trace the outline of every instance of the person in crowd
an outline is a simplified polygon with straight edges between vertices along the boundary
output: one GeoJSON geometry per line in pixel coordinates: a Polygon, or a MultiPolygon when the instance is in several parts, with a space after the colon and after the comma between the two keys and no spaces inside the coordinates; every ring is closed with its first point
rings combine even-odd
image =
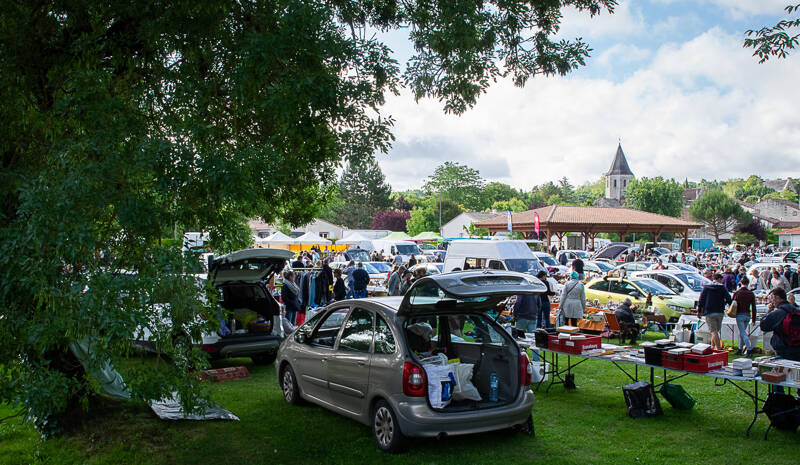
{"type": "Polygon", "coordinates": [[[630,345],[634,345],[641,331],[641,326],[636,322],[634,314],[632,301],[627,297],[620,306],[615,309],[614,314],[621,330],[621,340],[630,339],[630,345]]]}
{"type": "MultiPolygon", "coordinates": [[[[797,314],[800,310],[788,302],[786,292],[781,288],[774,288],[769,295],[768,313],[761,319],[760,328],[764,333],[773,332],[770,342],[777,355],[788,360],[800,361],[800,327],[792,322],[797,320],[792,318],[787,321],[787,316],[797,314]]],[[[775,386],[776,392],[783,392],[783,386],[775,386]]]]}
{"type": "Polygon", "coordinates": [[[713,282],[704,286],[701,292],[698,303],[698,316],[705,317],[712,339],[712,348],[722,350],[722,345],[720,335],[725,306],[731,303],[732,299],[730,295],[723,284],[723,276],[717,272],[713,277],[713,282]]]}
{"type": "Polygon", "coordinates": [[[541,297],[537,294],[528,294],[524,295],[517,295],[516,300],[512,312],[516,320],[515,325],[516,328],[527,333],[532,333],[536,330],[538,317],[541,305],[541,297]]]}
{"type": "Polygon", "coordinates": [[[321,266],[320,277],[318,278],[323,280],[322,284],[322,288],[324,292],[325,302],[332,300],[333,296],[334,275],[329,263],[329,259],[324,259],[321,266]]]}
{"type": "Polygon", "coordinates": [[[370,280],[369,274],[364,268],[362,262],[358,262],[354,271],[353,272],[353,280],[354,298],[365,298],[367,294],[367,286],[370,280]]]}
{"type": "Polygon", "coordinates": [[[399,254],[398,254],[393,257],[392,262],[395,266],[399,266],[403,265],[403,260],[401,255],[399,254]]]}
{"type": "Polygon", "coordinates": [[[736,278],[730,267],[725,269],[723,276],[723,280],[722,282],[728,292],[733,292],[736,288],[736,278]]]}
{"type": "Polygon", "coordinates": [[[400,295],[405,295],[412,283],[412,276],[413,278],[411,271],[405,270],[402,275],[402,279],[400,287],[400,295]]]}
{"type": "Polygon", "coordinates": [[[291,267],[296,269],[303,268],[304,266],[301,253],[300,255],[299,253],[298,255],[293,262],[292,261],[291,267]]]}
{"type": "Polygon", "coordinates": [[[297,327],[287,318],[286,313],[286,309],[284,305],[280,311],[280,316],[281,324],[284,334],[284,335],[288,335],[294,332],[297,327]]]}
{"type": "Polygon", "coordinates": [[[387,291],[390,296],[396,296],[401,295],[400,290],[402,282],[402,276],[406,269],[404,266],[400,265],[401,266],[395,266],[393,271],[390,276],[387,282],[387,291]]]}
{"type": "Polygon", "coordinates": [[[783,274],[777,270],[772,272],[772,285],[771,289],[773,290],[779,288],[783,289],[786,294],[791,290],[788,282],[783,274]]]}
{"type": "Polygon", "coordinates": [[[761,291],[766,291],[770,289],[769,280],[770,282],[771,273],[767,268],[763,268],[759,275],[757,289],[761,291]]]}
{"type": "Polygon", "coordinates": [[[342,278],[342,271],[339,267],[333,271],[334,280],[333,289],[333,297],[335,301],[345,300],[346,294],[346,287],[342,278]]]}
{"type": "Polygon", "coordinates": [[[755,294],[749,288],[749,279],[745,276],[740,279],[740,286],[732,296],[732,300],[736,302],[737,311],[736,316],[737,325],[739,333],[739,346],[736,355],[740,355],[744,354],[748,356],[752,355],[752,348],[747,329],[748,323],[752,321],[753,326],[755,324],[757,315],[755,294]]]}
{"type": "Polygon", "coordinates": [[[569,276],[569,281],[565,284],[560,296],[559,306],[560,308],[559,314],[561,318],[565,320],[568,325],[577,326],[578,320],[582,318],[586,310],[586,302],[584,285],[579,278],[579,273],[573,269],[569,276]]]}
{"type": "Polygon", "coordinates": [[[301,293],[299,288],[295,283],[295,274],[293,270],[288,270],[283,273],[284,281],[281,290],[281,299],[286,309],[286,318],[293,323],[296,321],[297,316],[302,310],[301,306],[302,306],[300,297],[301,293]]]}
{"type": "Polygon", "coordinates": [[[576,258],[572,263],[571,265],[574,271],[576,271],[579,275],[578,279],[582,281],[585,279],[584,267],[584,263],[580,258],[576,258]]]}
{"type": "Polygon", "coordinates": [[[422,267],[419,267],[414,270],[413,275],[413,281],[415,281],[422,278],[426,276],[426,268],[422,267]]]}
{"type": "Polygon", "coordinates": [[[566,253],[563,253],[559,258],[559,262],[562,266],[566,266],[567,262],[567,258],[566,253]]]}
{"type": "Polygon", "coordinates": [[[539,313],[537,316],[537,326],[541,328],[547,328],[552,327],[550,320],[550,311],[551,305],[550,296],[555,295],[555,289],[556,283],[554,279],[548,276],[544,270],[540,270],[537,274],[537,278],[546,286],[547,290],[540,296],[541,302],[539,309],[539,313]]]}
{"type": "Polygon", "coordinates": [[[351,260],[346,268],[344,272],[346,276],[347,280],[347,284],[348,290],[345,297],[347,299],[354,298],[354,285],[353,274],[355,270],[355,264],[354,260],[351,260]]]}
{"type": "Polygon", "coordinates": [[[417,264],[417,260],[413,254],[410,257],[408,264],[408,266],[409,268],[417,264]]]}

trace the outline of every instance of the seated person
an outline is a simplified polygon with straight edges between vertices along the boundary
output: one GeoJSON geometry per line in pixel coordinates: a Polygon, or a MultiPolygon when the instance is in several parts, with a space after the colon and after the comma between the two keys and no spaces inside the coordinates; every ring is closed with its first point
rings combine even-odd
{"type": "Polygon", "coordinates": [[[630,344],[633,345],[638,337],[642,327],[636,323],[633,311],[634,309],[632,302],[629,298],[626,298],[622,304],[618,306],[614,313],[621,331],[621,338],[624,342],[625,339],[630,338],[630,344]]]}

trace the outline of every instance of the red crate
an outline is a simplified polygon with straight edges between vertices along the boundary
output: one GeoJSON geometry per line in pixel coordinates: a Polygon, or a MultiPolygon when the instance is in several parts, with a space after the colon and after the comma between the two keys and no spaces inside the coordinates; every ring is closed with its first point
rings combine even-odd
{"type": "Polygon", "coordinates": [[[559,340],[557,334],[552,334],[548,336],[548,349],[554,351],[564,351],[563,342],[564,340],[559,340]]]}
{"type": "Polygon", "coordinates": [[[684,354],[673,354],[663,350],[662,355],[662,364],[663,368],[671,369],[676,370],[684,370],[684,354]]]}
{"type": "Polygon", "coordinates": [[[694,353],[686,353],[684,359],[684,370],[686,371],[698,373],[705,373],[722,368],[728,363],[728,352],[723,350],[716,350],[711,353],[703,355],[694,353]]]}
{"type": "Polygon", "coordinates": [[[586,351],[601,348],[602,341],[600,336],[585,335],[587,339],[579,340],[558,339],[557,335],[550,335],[548,342],[548,349],[573,354],[580,354],[586,351]]]}

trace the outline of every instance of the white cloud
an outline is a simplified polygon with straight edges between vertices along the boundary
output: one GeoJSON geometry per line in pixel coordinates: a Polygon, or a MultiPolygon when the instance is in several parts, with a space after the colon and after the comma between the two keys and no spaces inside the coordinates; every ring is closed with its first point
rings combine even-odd
{"type": "Polygon", "coordinates": [[[561,24],[561,29],[559,36],[571,39],[577,37],[590,38],[623,37],[641,34],[647,30],[645,19],[640,9],[631,6],[633,2],[623,1],[614,9],[613,15],[604,11],[593,18],[586,12],[581,12],[573,8],[568,8],[563,10],[564,15],[561,24]]]}
{"type": "MultiPolygon", "coordinates": [[[[800,82],[800,62],[797,58],[760,64],[741,45],[741,37],[714,28],[686,43],[662,45],[652,56],[648,64],[620,82],[582,78],[535,78],[523,90],[501,81],[481,97],[477,106],[462,116],[444,115],[439,102],[428,100],[415,104],[407,94],[390,100],[386,108],[396,119],[396,149],[379,159],[389,182],[398,190],[419,187],[443,160],[459,161],[480,170],[483,176],[525,189],[566,175],[574,185],[599,178],[611,162],[619,136],[634,174],[640,177],[664,176],[678,179],[723,178],[746,176],[753,173],[768,177],[800,176],[800,118],[793,101],[796,82],[800,82]]],[[[608,60],[617,59],[611,51],[608,60]]]]}
{"type": "Polygon", "coordinates": [[[627,64],[638,63],[649,58],[652,54],[650,50],[633,45],[621,43],[618,43],[603,51],[594,59],[593,64],[600,66],[610,66],[622,64],[627,64]]]}
{"type": "Polygon", "coordinates": [[[717,6],[722,9],[725,15],[738,20],[757,15],[780,15],[788,4],[793,3],[789,0],[651,0],[657,3],[670,4],[678,3],[691,5],[704,4],[712,4],[717,6]]]}

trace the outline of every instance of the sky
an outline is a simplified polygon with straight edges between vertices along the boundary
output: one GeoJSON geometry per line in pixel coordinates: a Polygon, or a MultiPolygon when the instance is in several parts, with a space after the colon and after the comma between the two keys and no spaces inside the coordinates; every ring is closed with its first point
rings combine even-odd
{"type": "MultiPolygon", "coordinates": [[[[797,110],[797,85],[800,81],[800,56],[791,55],[786,59],[759,64],[751,49],[743,49],[744,30],[770,25],[787,17],[783,9],[789,0],[621,0],[614,14],[592,17],[567,8],[559,35],[565,38],[582,37],[593,50],[586,66],[563,77],[534,77],[521,89],[505,81],[496,82],[471,110],[460,116],[444,114],[442,103],[431,98],[416,102],[407,90],[388,100],[383,110],[395,118],[395,141],[389,153],[376,155],[384,173],[395,191],[419,188],[439,164],[451,160],[478,170],[486,181],[499,181],[524,190],[566,176],[574,186],[598,180],[608,170],[620,141],[635,177],[662,177],[680,180],[726,179],[756,174],[765,178],[800,177],[800,114],[797,110]]],[[[403,36],[396,33],[384,39],[402,62],[411,52],[403,36]]]]}

